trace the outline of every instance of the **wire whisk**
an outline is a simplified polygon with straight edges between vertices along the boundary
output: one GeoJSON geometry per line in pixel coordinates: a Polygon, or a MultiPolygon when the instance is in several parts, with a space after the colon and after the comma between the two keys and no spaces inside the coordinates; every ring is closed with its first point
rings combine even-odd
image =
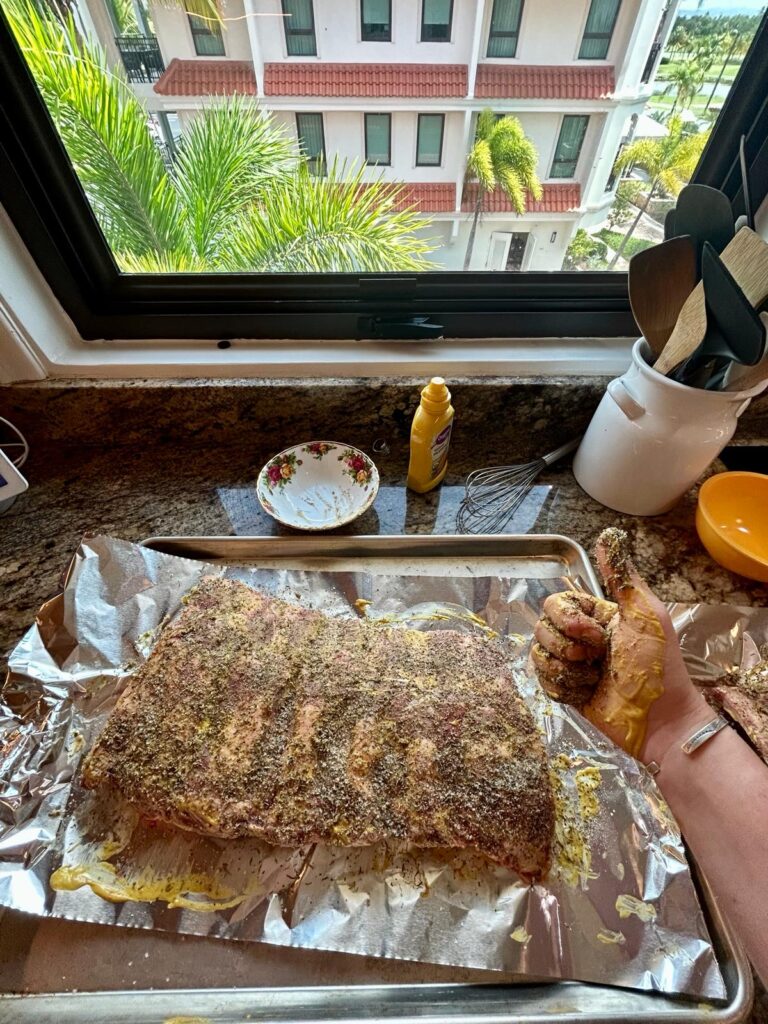
{"type": "Polygon", "coordinates": [[[467,477],[464,497],[457,513],[457,526],[460,533],[491,534],[502,532],[524,500],[537,476],[546,468],[576,449],[580,441],[580,437],[572,440],[539,459],[525,464],[491,467],[474,471],[467,477]]]}

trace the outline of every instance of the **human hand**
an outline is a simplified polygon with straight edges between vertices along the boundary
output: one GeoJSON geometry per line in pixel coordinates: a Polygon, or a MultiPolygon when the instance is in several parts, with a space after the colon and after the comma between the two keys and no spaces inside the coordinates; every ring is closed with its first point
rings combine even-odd
{"type": "Polygon", "coordinates": [[[638,574],[629,555],[627,534],[617,529],[607,529],[600,535],[596,547],[596,558],[607,592],[614,601],[605,601],[583,593],[569,592],[549,596],[544,603],[543,616],[537,624],[531,658],[543,689],[556,700],[572,704],[611,739],[636,758],[660,761],[671,744],[685,739],[713,715],[688,676],[669,614],[638,574]]]}

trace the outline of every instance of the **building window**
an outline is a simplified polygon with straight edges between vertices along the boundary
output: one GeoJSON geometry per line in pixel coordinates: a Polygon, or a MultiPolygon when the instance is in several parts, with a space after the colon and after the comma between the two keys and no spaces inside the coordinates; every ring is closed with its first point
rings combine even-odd
{"type": "Polygon", "coordinates": [[[494,0],[489,35],[487,57],[515,57],[517,49],[520,25],[524,0],[494,0]]]}
{"type": "Polygon", "coordinates": [[[314,18],[312,0],[282,0],[283,19],[285,30],[287,52],[289,56],[313,56],[317,54],[314,18]]]}
{"type": "Polygon", "coordinates": [[[574,178],[589,119],[587,115],[564,115],[550,174],[550,178],[574,178]]]}
{"type": "Polygon", "coordinates": [[[215,19],[208,4],[203,0],[186,0],[185,4],[196,54],[200,56],[225,56],[225,50],[222,33],[221,23],[215,19]]]}
{"type": "Polygon", "coordinates": [[[579,52],[579,59],[606,59],[620,6],[621,0],[592,0],[579,52]]]}
{"type": "Polygon", "coordinates": [[[451,37],[453,6],[453,0],[423,0],[422,7],[421,36],[421,42],[450,42],[451,37]]]}
{"type": "Polygon", "coordinates": [[[430,114],[418,114],[417,143],[417,155],[416,162],[417,166],[439,166],[442,161],[442,151],[445,115],[441,114],[430,114]]]}
{"type": "Polygon", "coordinates": [[[365,156],[367,164],[389,165],[391,161],[391,115],[386,113],[365,114],[365,156]]]}
{"type": "Polygon", "coordinates": [[[323,115],[319,113],[296,113],[297,134],[299,145],[302,155],[306,158],[309,169],[313,174],[320,175],[325,174],[326,160],[323,119],[323,115]]]}
{"type": "Polygon", "coordinates": [[[391,0],[361,0],[361,35],[362,41],[372,41],[387,42],[391,41],[391,0]]]}

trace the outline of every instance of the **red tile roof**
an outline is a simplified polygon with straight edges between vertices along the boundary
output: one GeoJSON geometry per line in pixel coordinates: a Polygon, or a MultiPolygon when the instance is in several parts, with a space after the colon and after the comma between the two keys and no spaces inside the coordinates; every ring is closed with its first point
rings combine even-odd
{"type": "MultiPolygon", "coordinates": [[[[536,201],[529,197],[526,206],[526,213],[563,213],[578,209],[581,200],[579,183],[557,184],[544,184],[542,200],[536,201]]],[[[497,190],[489,196],[486,196],[483,207],[485,212],[512,212],[512,207],[509,199],[501,190],[497,190]]],[[[470,212],[474,209],[476,186],[470,184],[465,188],[461,211],[470,212]]]]}
{"type": "Polygon", "coordinates": [[[475,95],[480,98],[585,99],[598,99],[612,94],[615,87],[613,66],[558,66],[536,65],[531,66],[481,63],[478,67],[476,80],[475,95]]]}
{"type": "Polygon", "coordinates": [[[185,60],[174,58],[164,73],[154,85],[154,91],[162,95],[177,96],[230,95],[236,93],[251,95],[257,95],[257,87],[253,65],[250,61],[193,59],[185,60]]]}
{"type": "Polygon", "coordinates": [[[456,197],[456,188],[454,183],[448,182],[439,182],[437,183],[408,183],[403,186],[401,196],[396,205],[397,210],[412,206],[424,213],[433,213],[453,211],[455,207],[456,197]]]}
{"type": "Polygon", "coordinates": [[[266,63],[264,71],[264,95],[295,96],[383,97],[433,97],[444,98],[465,96],[467,92],[467,67],[463,65],[394,63],[266,63]]]}

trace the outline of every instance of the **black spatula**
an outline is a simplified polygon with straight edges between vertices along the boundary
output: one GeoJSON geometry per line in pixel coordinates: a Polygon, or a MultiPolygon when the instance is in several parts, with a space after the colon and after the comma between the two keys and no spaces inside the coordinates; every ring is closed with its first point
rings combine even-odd
{"type": "Polygon", "coordinates": [[[707,186],[694,184],[683,187],[678,197],[674,217],[674,235],[690,235],[697,252],[697,277],[701,277],[701,253],[704,242],[709,242],[718,254],[734,236],[734,219],[731,205],[727,197],[720,190],[707,186]]]}
{"type": "Polygon", "coordinates": [[[751,366],[761,360],[765,345],[765,330],[758,315],[710,243],[704,241],[702,255],[702,271],[707,317],[707,330],[703,340],[696,350],[683,364],[675,375],[675,379],[690,386],[705,387],[713,371],[724,378],[729,361],[751,366]]]}

